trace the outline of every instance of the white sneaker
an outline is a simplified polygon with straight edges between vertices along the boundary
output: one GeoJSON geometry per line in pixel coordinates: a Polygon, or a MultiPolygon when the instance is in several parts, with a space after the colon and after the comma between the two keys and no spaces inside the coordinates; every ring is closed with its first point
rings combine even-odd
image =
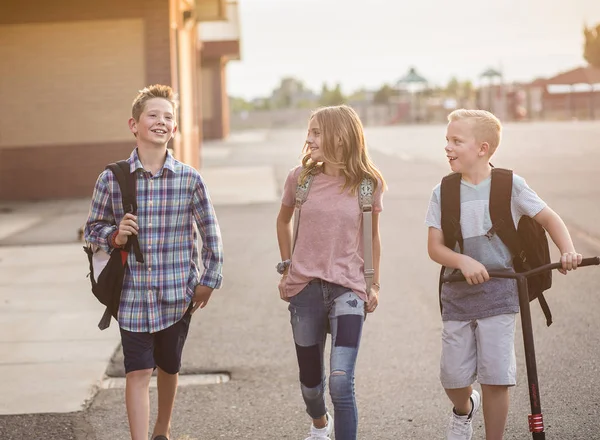
{"type": "Polygon", "coordinates": [[[457,415],[453,411],[447,433],[447,440],[471,440],[473,432],[472,421],[473,417],[479,409],[481,404],[481,398],[479,393],[475,390],[473,390],[470,399],[472,404],[472,408],[470,414],[461,416],[457,415]]]}
{"type": "Polygon", "coordinates": [[[334,421],[332,416],[328,413],[326,413],[328,423],[324,428],[318,429],[313,425],[311,424],[310,436],[304,440],[332,440],[329,436],[333,433],[334,427],[334,421]]]}

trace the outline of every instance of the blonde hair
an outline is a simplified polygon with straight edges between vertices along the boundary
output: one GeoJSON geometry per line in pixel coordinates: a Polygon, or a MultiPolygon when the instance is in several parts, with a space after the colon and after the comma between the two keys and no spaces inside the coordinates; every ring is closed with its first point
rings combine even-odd
{"type": "Polygon", "coordinates": [[[462,120],[473,120],[473,130],[476,140],[479,142],[487,142],[489,146],[490,156],[494,154],[501,141],[502,127],[500,120],[493,113],[483,110],[478,110],[456,109],[448,115],[448,121],[451,122],[462,120]]]}
{"type": "Polygon", "coordinates": [[[173,107],[173,111],[175,112],[177,108],[176,96],[173,90],[170,86],[158,84],[148,86],[141,90],[139,92],[132,104],[132,116],[137,122],[144,109],[147,101],[154,98],[161,98],[165,99],[171,103],[173,107]]]}
{"type": "MultiPolygon", "coordinates": [[[[317,108],[311,115],[310,120],[316,119],[319,125],[321,134],[321,148],[326,161],[336,167],[340,167],[345,178],[345,183],[342,190],[350,189],[353,194],[357,194],[358,190],[363,179],[367,177],[373,181],[376,189],[379,182],[385,187],[385,182],[381,173],[376,167],[369,156],[365,140],[363,126],[356,111],[346,105],[317,108]]],[[[299,178],[299,183],[303,184],[309,174],[317,174],[322,171],[323,164],[312,161],[309,146],[306,142],[303,148],[302,169],[299,178]]]]}

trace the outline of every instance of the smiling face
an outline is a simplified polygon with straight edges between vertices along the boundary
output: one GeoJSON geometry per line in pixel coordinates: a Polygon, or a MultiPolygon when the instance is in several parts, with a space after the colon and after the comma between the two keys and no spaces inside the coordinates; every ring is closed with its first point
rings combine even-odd
{"type": "Polygon", "coordinates": [[[175,119],[173,104],[164,98],[153,98],[146,101],[142,112],[137,120],[132,117],[129,121],[129,126],[132,133],[137,137],[138,147],[155,147],[166,148],[167,144],[177,130],[175,119]]]}
{"type": "Polygon", "coordinates": [[[323,150],[322,145],[321,128],[318,121],[316,117],[313,117],[309,123],[308,131],[306,141],[306,147],[310,153],[311,159],[315,162],[323,162],[325,159],[323,150]]]}
{"type": "Polygon", "coordinates": [[[464,174],[469,174],[476,171],[482,166],[487,166],[489,146],[487,142],[481,142],[477,141],[473,125],[473,121],[466,119],[452,121],[448,124],[446,136],[447,144],[445,148],[446,154],[452,171],[464,174]]]}

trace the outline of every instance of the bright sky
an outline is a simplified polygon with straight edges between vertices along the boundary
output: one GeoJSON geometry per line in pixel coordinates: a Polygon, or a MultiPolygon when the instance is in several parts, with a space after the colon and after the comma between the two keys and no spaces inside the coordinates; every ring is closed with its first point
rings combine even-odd
{"type": "Polygon", "coordinates": [[[378,89],[383,83],[395,83],[412,65],[432,83],[445,84],[451,76],[476,82],[480,74],[489,67],[502,68],[508,80],[531,80],[541,76],[549,76],[582,65],[583,24],[600,24],[600,0],[260,0],[239,0],[242,60],[228,63],[228,94],[249,98],[269,95],[285,75],[301,79],[310,88],[319,93],[323,81],[331,85],[339,81],[345,94],[360,88],[378,89]]]}

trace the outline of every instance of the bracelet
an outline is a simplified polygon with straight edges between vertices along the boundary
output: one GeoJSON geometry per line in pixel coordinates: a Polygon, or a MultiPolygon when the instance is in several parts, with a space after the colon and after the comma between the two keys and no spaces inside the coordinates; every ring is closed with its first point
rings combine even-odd
{"type": "Polygon", "coordinates": [[[290,258],[277,264],[276,268],[278,273],[280,274],[284,274],[285,270],[290,266],[291,262],[290,258]]]}
{"type": "Polygon", "coordinates": [[[379,290],[381,289],[381,285],[378,283],[374,282],[373,281],[372,286],[376,286],[378,289],[379,290]]]}

